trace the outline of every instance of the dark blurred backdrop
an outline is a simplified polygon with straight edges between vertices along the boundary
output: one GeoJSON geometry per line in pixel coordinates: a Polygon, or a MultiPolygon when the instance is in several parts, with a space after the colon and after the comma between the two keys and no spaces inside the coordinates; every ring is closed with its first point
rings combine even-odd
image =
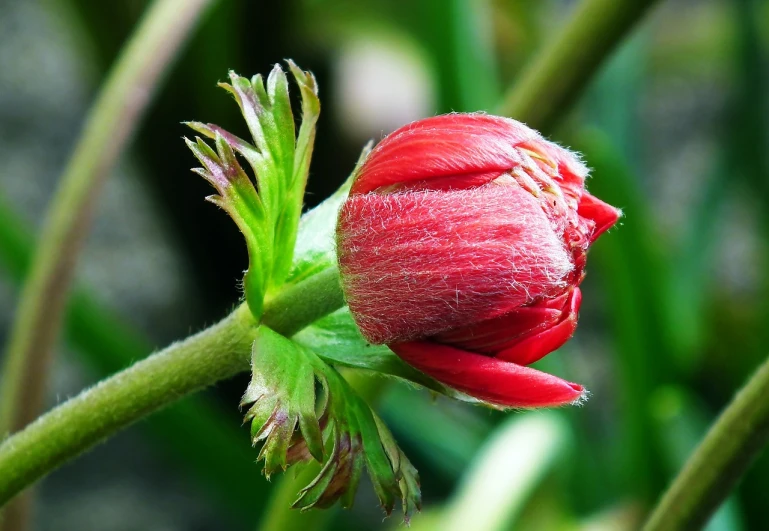
{"type": "MultiPolygon", "coordinates": [[[[624,222],[596,245],[589,266],[580,328],[573,342],[546,361],[549,368],[587,385],[593,395],[585,407],[555,412],[562,440],[504,524],[519,529],[632,529],[732,394],[769,352],[767,238],[769,227],[768,90],[769,2],[754,0],[663,1],[620,47],[551,137],[582,152],[594,172],[589,186],[598,196],[625,209],[624,222]]],[[[248,259],[238,231],[225,214],[203,200],[212,190],[188,169],[196,164],[182,141],[185,120],[211,121],[243,136],[247,132],[235,102],[216,85],[231,69],[243,75],[268,72],[274,63],[291,58],[318,77],[322,108],[306,203],[308,209],[332,192],[349,174],[363,144],[413,119],[449,111],[493,110],[521,70],[550,39],[555,39],[576,2],[555,0],[219,0],[211,8],[165,80],[135,139],[105,188],[88,246],[80,262],[78,281],[94,305],[81,319],[107,308],[119,315],[122,332],[105,333],[135,360],[147,346],[162,346],[220,318],[240,299],[238,284],[248,259]]],[[[176,530],[255,529],[272,488],[261,476],[236,407],[248,379],[243,375],[219,386],[200,401],[220,423],[221,433],[201,432],[186,418],[138,425],[49,477],[38,491],[36,530],[176,530]],[[208,452],[189,452],[191,437],[199,443],[208,452]]],[[[38,225],[94,95],[148,2],[137,0],[0,0],[0,197],[6,229],[31,234],[38,225]]],[[[505,415],[451,402],[391,383],[377,406],[421,474],[427,510],[413,525],[442,529],[440,517],[460,504],[469,464],[483,457],[484,441],[523,414],[505,415]]],[[[77,320],[58,357],[49,403],[56,404],[119,367],[99,353],[100,339],[79,331],[77,320]]],[[[710,529],[764,529],[769,488],[769,458],[763,456],[710,529]]],[[[397,527],[397,516],[383,523],[369,484],[364,483],[353,511],[331,513],[333,530],[397,527]]],[[[0,266],[0,342],[5,342],[18,290],[12,247],[4,244],[0,266]]],[[[516,463],[498,473],[516,476],[516,463]]],[[[484,480],[491,490],[499,477],[484,480]]]]}

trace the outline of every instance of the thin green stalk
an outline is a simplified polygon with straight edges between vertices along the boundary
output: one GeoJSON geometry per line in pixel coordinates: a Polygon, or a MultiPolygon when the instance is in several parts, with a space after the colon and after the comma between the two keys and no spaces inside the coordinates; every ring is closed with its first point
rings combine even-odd
{"type": "MultiPolygon", "coordinates": [[[[5,440],[0,447],[0,506],[23,489],[64,463],[139,419],[196,391],[249,368],[250,350],[256,323],[243,303],[234,312],[219,323],[181,342],[174,344],[93,387],[49,412],[23,430],[5,440]]],[[[324,282],[311,278],[290,288],[265,306],[264,324],[284,334],[290,334],[310,324],[324,315],[338,309],[343,303],[337,274],[318,274],[324,282]],[[297,312],[293,320],[283,317],[273,320],[272,315],[283,315],[273,310],[276,306],[292,308],[315,308],[311,311],[297,312]],[[332,302],[319,303],[324,298],[332,302]]]]}
{"type": "Polygon", "coordinates": [[[594,76],[597,70],[620,41],[658,0],[585,0],[579,4],[567,25],[561,31],[559,38],[553,40],[524,71],[520,79],[508,92],[498,110],[499,114],[513,117],[539,130],[550,130],[563,111],[571,106],[594,76]]]}
{"type": "Polygon", "coordinates": [[[147,13],[116,64],[92,109],[59,185],[43,227],[30,274],[21,295],[4,362],[0,404],[0,435],[20,429],[33,420],[41,411],[53,347],[59,332],[63,311],[77,256],[86,235],[94,202],[101,184],[126,145],[164,72],[210,0],[156,0],[147,13]]]}
{"type": "Polygon", "coordinates": [[[669,531],[701,528],[725,499],[769,440],[769,360],[768,358],[723,412],[688,461],[659,503],[644,527],[644,531],[669,531]]]}
{"type": "Polygon", "coordinates": [[[318,273],[297,284],[292,285],[281,292],[274,298],[265,302],[265,309],[262,319],[265,324],[287,336],[292,336],[321,317],[329,314],[345,305],[344,299],[339,281],[339,271],[334,265],[318,273]]]}

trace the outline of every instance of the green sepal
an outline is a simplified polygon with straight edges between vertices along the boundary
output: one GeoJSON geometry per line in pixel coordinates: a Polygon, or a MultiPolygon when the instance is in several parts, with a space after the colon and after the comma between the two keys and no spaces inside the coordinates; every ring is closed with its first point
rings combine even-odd
{"type": "MultiPolygon", "coordinates": [[[[285,282],[291,270],[303,204],[303,199],[308,178],[316,131],[316,126],[320,110],[320,103],[316,80],[311,73],[302,71],[296,64],[289,60],[288,65],[300,89],[301,97],[302,119],[293,154],[292,166],[293,170],[286,195],[285,207],[281,214],[280,221],[276,227],[276,242],[278,246],[273,276],[281,283],[285,282]]],[[[290,116],[290,105],[288,111],[290,116]]]]}
{"type": "Polygon", "coordinates": [[[394,441],[389,431],[365,402],[336,370],[311,351],[263,326],[259,329],[253,348],[253,377],[242,403],[249,406],[245,419],[252,422],[252,437],[254,444],[265,441],[258,457],[265,460],[265,474],[269,475],[279,469],[314,458],[323,464],[317,477],[301,492],[293,506],[302,510],[328,507],[339,501],[344,508],[352,505],[364,466],[368,471],[381,505],[389,515],[397,500],[401,498],[406,519],[421,506],[418,475],[394,441]]]}
{"type": "Polygon", "coordinates": [[[297,356],[280,341],[280,337],[263,327],[252,348],[252,379],[241,401],[241,405],[252,404],[245,415],[245,422],[252,422],[252,444],[265,441],[258,458],[265,460],[264,472],[267,477],[279,469],[285,470],[288,466],[287,453],[291,445],[296,443],[294,436],[297,426],[310,455],[318,461],[324,460],[323,441],[316,411],[315,374],[313,366],[301,355],[297,356]]]}
{"type": "Polygon", "coordinates": [[[339,210],[347,197],[352,184],[360,168],[373,147],[373,143],[369,142],[363,149],[353,172],[343,184],[330,196],[313,209],[301,216],[295,247],[293,263],[289,274],[286,280],[287,284],[297,283],[325,269],[336,266],[337,261],[335,249],[335,232],[339,210]]]}
{"type": "Polygon", "coordinates": [[[476,403],[478,400],[448,387],[412,367],[403,361],[385,345],[371,345],[363,338],[347,307],[344,307],[315,322],[292,337],[293,341],[312,350],[327,363],[358,369],[370,370],[386,376],[395,377],[456,399],[476,403]]]}

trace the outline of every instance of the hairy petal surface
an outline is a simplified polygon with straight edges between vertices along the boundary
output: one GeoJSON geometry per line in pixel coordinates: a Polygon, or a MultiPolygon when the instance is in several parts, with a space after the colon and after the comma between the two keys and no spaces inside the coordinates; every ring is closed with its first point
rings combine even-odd
{"type": "Polygon", "coordinates": [[[492,319],[537,299],[557,295],[567,287],[565,279],[574,268],[562,240],[533,196],[519,187],[491,185],[474,189],[351,196],[341,210],[337,234],[338,255],[342,280],[350,309],[365,338],[374,344],[400,342],[434,335],[467,323],[492,319]]]}

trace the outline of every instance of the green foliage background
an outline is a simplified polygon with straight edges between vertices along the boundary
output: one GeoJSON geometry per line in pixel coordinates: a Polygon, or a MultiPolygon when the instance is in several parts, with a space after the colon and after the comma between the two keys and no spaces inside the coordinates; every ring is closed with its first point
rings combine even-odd
{"type": "MultiPolygon", "coordinates": [[[[533,413],[499,414],[377,379],[369,397],[421,474],[426,511],[412,523],[416,529],[442,529],[479,484],[494,492],[509,491],[518,470],[526,491],[508,499],[496,529],[634,529],[716,415],[767,353],[769,301],[769,34],[761,21],[769,20],[769,2],[753,0],[668,1],[660,3],[616,51],[572,111],[547,135],[582,152],[593,173],[590,191],[626,212],[621,224],[596,244],[589,260],[580,327],[572,343],[542,362],[547,369],[586,384],[593,394],[586,406],[544,414],[558,445],[520,458],[537,465],[538,474],[527,474],[514,463],[473,483],[468,474],[490,451],[485,443],[533,413]]],[[[322,108],[308,189],[308,208],[333,192],[349,174],[365,141],[387,132],[383,112],[415,118],[450,111],[494,111],[525,65],[548,42],[557,36],[576,2],[508,0],[221,0],[210,10],[158,95],[119,176],[144,195],[154,223],[180,267],[172,271],[132,273],[91,252],[67,318],[67,353],[60,371],[75,371],[84,382],[95,381],[146,355],[152,349],[220,317],[239,299],[238,281],[247,262],[242,239],[225,215],[203,201],[208,186],[187,170],[194,164],[181,139],[184,120],[211,121],[240,134],[244,128],[235,105],[215,87],[231,68],[244,75],[268,72],[273,64],[289,57],[318,76],[322,108]],[[127,286],[178,277],[185,289],[159,310],[110,287],[107,279],[117,272],[127,286]],[[360,105],[351,95],[374,94],[360,105]]],[[[370,486],[364,483],[353,510],[278,516],[286,489],[261,478],[236,408],[247,381],[244,376],[152,417],[102,449],[53,475],[43,488],[37,512],[39,529],[61,529],[62,522],[80,529],[245,529],[300,525],[307,529],[368,529],[397,527],[396,518],[383,522],[370,486]],[[115,501],[117,492],[145,506],[132,511],[115,501]],[[133,451],[145,457],[111,465],[133,451]]],[[[5,87],[0,86],[0,152],[41,153],[51,161],[46,174],[33,163],[0,167],[0,340],[4,339],[19,284],[27,264],[41,207],[82,123],[82,106],[89,101],[146,4],[141,0],[41,0],[27,3],[1,2],[0,49],[21,51],[0,56],[5,87]],[[57,82],[54,63],[64,57],[77,72],[80,94],[57,82]],[[52,124],[45,104],[72,109],[65,124],[52,124]],[[39,53],[25,55],[25,36],[32,33],[39,53]],[[42,83],[50,89],[42,103],[34,96],[42,83]],[[19,189],[18,181],[38,183],[19,189]]],[[[769,456],[763,454],[730,501],[710,523],[710,529],[761,529],[769,490],[769,456]]],[[[143,212],[125,211],[117,219],[140,232],[143,212]]],[[[517,430],[522,445],[534,432],[517,430]]]]}

